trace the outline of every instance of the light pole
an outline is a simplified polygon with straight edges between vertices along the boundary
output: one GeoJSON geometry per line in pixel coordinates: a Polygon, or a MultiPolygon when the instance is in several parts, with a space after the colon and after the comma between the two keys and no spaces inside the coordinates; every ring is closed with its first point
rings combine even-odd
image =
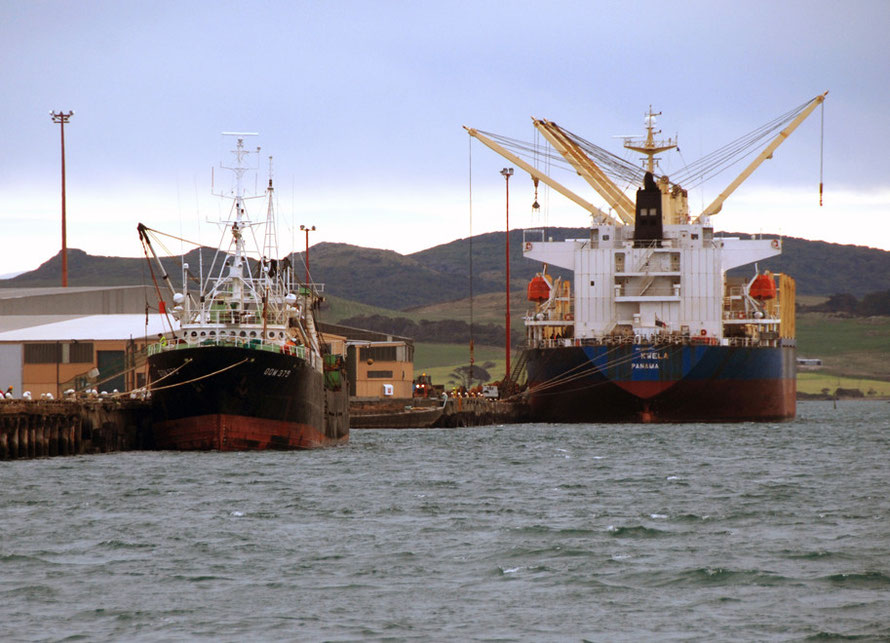
{"type": "Polygon", "coordinates": [[[60,124],[61,138],[61,202],[62,224],[62,287],[67,287],[68,283],[67,249],[66,232],[66,192],[65,188],[66,184],[65,171],[65,147],[64,126],[74,114],[74,110],[70,110],[67,114],[61,111],[57,113],[50,110],[50,114],[54,123],[60,124]]]}
{"type": "Polygon", "coordinates": [[[511,327],[510,304],[510,276],[509,215],[509,179],[514,173],[514,168],[503,168],[500,173],[505,177],[506,191],[506,252],[506,371],[505,382],[509,380],[511,375],[510,360],[511,345],[510,336],[511,327]]]}
{"type": "Polygon", "coordinates": [[[310,227],[301,224],[299,229],[305,232],[305,266],[306,272],[305,283],[308,288],[310,276],[309,267],[309,231],[316,231],[316,227],[314,225],[310,227]]]}

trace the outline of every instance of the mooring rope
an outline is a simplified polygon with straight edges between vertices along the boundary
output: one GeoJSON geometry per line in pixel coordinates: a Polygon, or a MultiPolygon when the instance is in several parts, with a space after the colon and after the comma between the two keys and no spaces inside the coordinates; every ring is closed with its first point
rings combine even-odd
{"type": "MultiPolygon", "coordinates": [[[[211,377],[236,367],[250,360],[250,358],[245,358],[240,361],[208,374],[203,375],[181,382],[160,387],[149,386],[145,388],[151,392],[172,388],[188,384],[211,377]]],[[[173,374],[172,371],[168,376],[173,374]]],[[[184,364],[179,367],[180,368],[186,364],[184,364]]]]}
{"type": "MultiPolygon", "coordinates": [[[[581,380],[591,374],[632,362],[635,357],[633,352],[625,356],[608,362],[601,367],[589,361],[584,364],[580,364],[557,376],[523,392],[520,396],[529,394],[533,392],[537,395],[558,394],[567,391],[561,390],[548,393],[551,389],[561,388],[566,385],[581,380]]],[[[595,387],[610,383],[610,380],[599,382],[592,382],[571,390],[576,391],[595,387]]],[[[604,356],[620,348],[616,347],[607,351],[604,356]]]]}

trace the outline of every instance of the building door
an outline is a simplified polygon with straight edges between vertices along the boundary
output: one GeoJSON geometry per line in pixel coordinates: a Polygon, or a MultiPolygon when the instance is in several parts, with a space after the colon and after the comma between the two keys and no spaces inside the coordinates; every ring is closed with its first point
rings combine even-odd
{"type": "Polygon", "coordinates": [[[115,389],[121,391],[125,391],[125,385],[123,372],[125,368],[125,352],[122,350],[118,351],[110,350],[97,350],[97,366],[99,371],[98,381],[102,383],[98,387],[100,391],[106,391],[110,392],[115,389]]]}

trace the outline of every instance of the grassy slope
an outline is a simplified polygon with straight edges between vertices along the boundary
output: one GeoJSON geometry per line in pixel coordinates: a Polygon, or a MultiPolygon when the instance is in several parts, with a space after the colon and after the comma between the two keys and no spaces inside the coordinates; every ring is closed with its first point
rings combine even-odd
{"type": "Polygon", "coordinates": [[[392,310],[352,301],[335,296],[327,294],[325,296],[325,303],[322,308],[320,317],[322,321],[333,323],[337,323],[341,320],[347,318],[360,315],[380,315],[393,317],[401,316],[414,318],[411,315],[392,310]]]}
{"type": "MultiPolygon", "coordinates": [[[[431,375],[434,384],[448,385],[450,373],[458,366],[469,364],[469,349],[467,344],[434,344],[420,343],[415,345],[415,375],[424,372],[431,375]]],[[[504,348],[478,345],[475,348],[475,364],[480,365],[488,361],[493,361],[496,365],[488,370],[492,378],[496,380],[504,376],[505,362],[504,348]]]]}
{"type": "Polygon", "coordinates": [[[823,372],[838,376],[885,379],[890,381],[890,318],[884,317],[842,319],[815,313],[799,315],[797,321],[797,334],[800,357],[822,358],[824,366],[823,372]]]}
{"type": "MultiPolygon", "coordinates": [[[[403,316],[419,319],[435,320],[454,319],[470,322],[470,302],[468,298],[409,309],[403,316]]],[[[473,317],[474,323],[485,324],[491,323],[503,325],[505,318],[505,292],[500,292],[476,295],[473,299],[473,317]]],[[[519,330],[524,334],[524,327],[523,318],[530,306],[526,298],[525,283],[521,288],[517,286],[511,289],[511,327],[514,331],[519,330]]]]}
{"type": "Polygon", "coordinates": [[[864,393],[874,391],[877,396],[890,397],[890,382],[865,378],[854,378],[831,375],[824,372],[799,372],[797,379],[797,387],[798,391],[810,394],[822,393],[824,389],[828,389],[831,394],[838,388],[858,389],[864,393]]]}

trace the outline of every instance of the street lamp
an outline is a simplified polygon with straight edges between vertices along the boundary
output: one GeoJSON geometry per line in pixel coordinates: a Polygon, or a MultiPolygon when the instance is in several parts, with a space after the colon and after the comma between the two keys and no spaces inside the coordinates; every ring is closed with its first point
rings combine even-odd
{"type": "Polygon", "coordinates": [[[300,224],[300,230],[305,232],[305,265],[306,273],[305,282],[308,288],[310,276],[309,267],[309,231],[316,231],[316,227],[314,225],[310,227],[300,224]]]}
{"type": "Polygon", "coordinates": [[[54,123],[60,124],[61,138],[61,201],[62,223],[62,287],[67,287],[68,281],[67,249],[66,232],[66,193],[65,188],[66,184],[65,171],[65,147],[64,126],[75,113],[72,109],[68,113],[49,111],[54,123]]]}
{"type": "Polygon", "coordinates": [[[510,276],[509,215],[509,179],[514,173],[514,168],[503,168],[500,173],[505,177],[506,191],[506,241],[505,245],[506,263],[506,371],[505,382],[511,377],[510,358],[511,346],[510,335],[511,327],[510,304],[510,276]]]}

